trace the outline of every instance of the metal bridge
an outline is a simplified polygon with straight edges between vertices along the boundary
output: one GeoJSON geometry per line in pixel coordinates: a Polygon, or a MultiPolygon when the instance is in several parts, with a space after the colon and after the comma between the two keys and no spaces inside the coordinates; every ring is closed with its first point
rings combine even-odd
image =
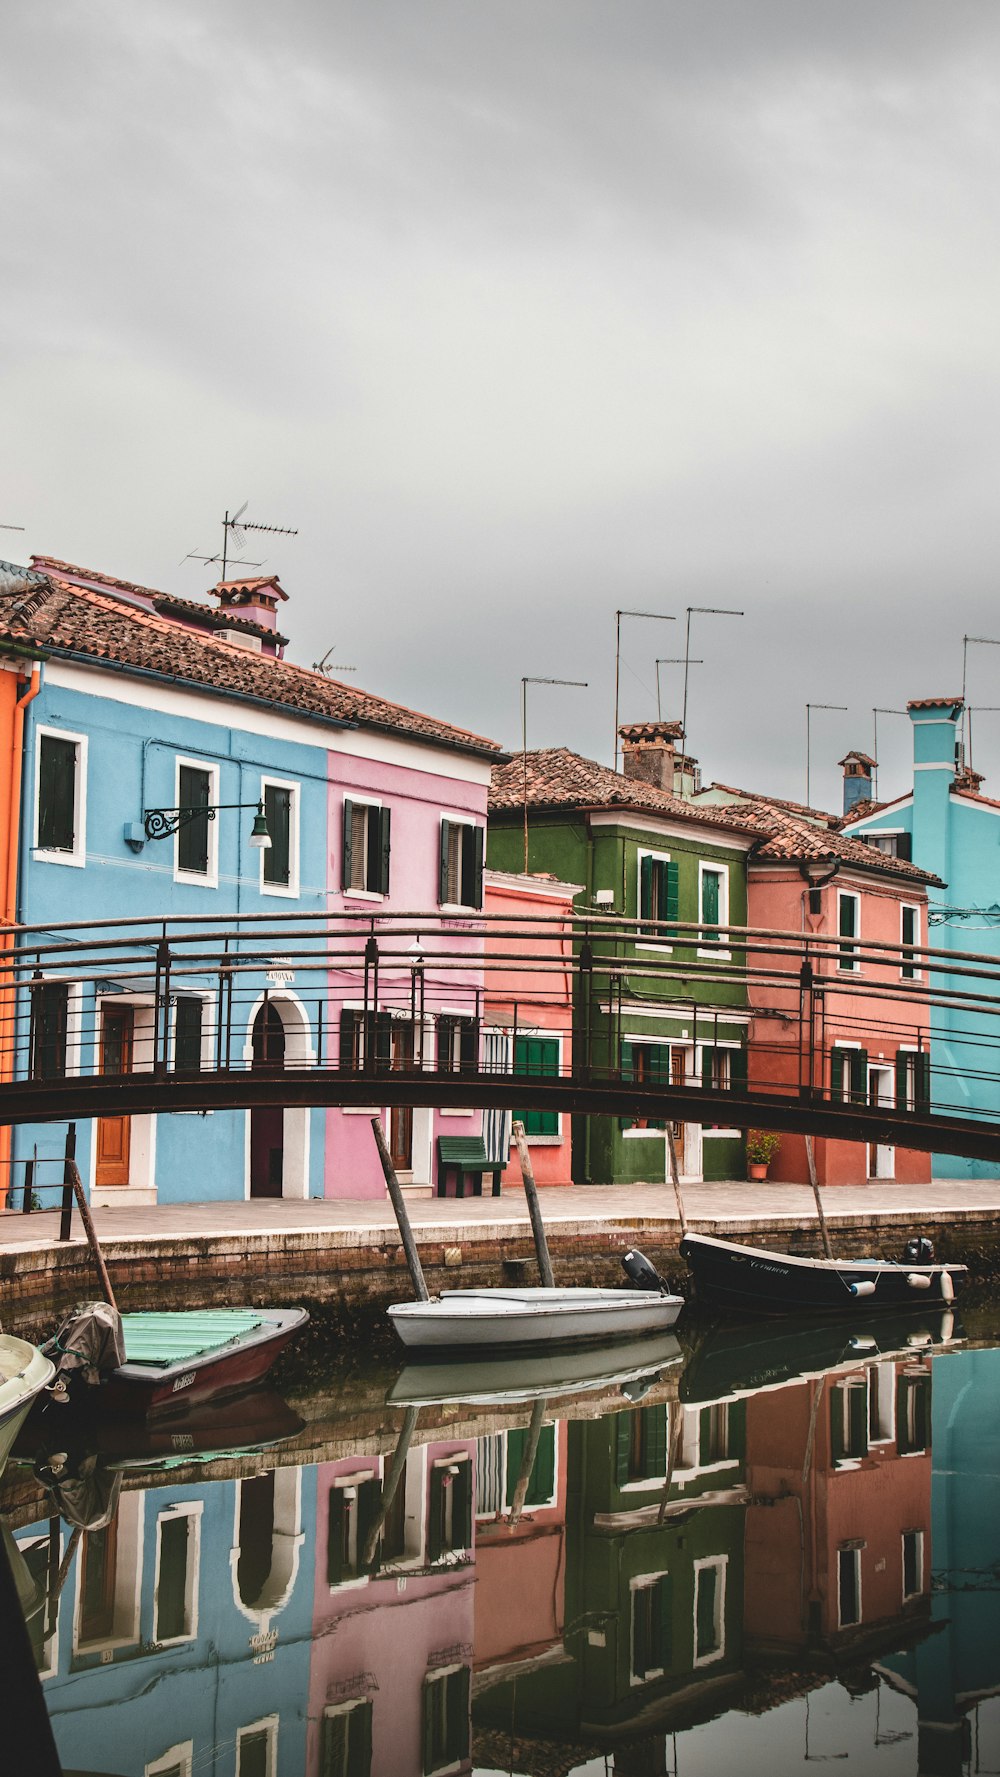
{"type": "Polygon", "coordinates": [[[260,1106],[501,1108],[770,1129],[1000,1161],[1000,962],[980,954],[883,944],[808,934],[630,920],[591,913],[562,917],[363,912],[255,915],[224,923],[203,916],[0,929],[0,1124],[13,1125],[162,1112],[202,1112],[260,1106]],[[638,1005],[657,1016],[680,1017],[706,1046],[720,1026],[740,1021],[748,1030],[746,1074],[673,1080],[632,1077],[624,1064],[627,1020],[638,1005]],[[900,1101],[874,1104],[849,1071],[835,1072],[835,1052],[871,1044],[880,1056],[901,1048],[925,1059],[900,1101]],[[111,999],[143,1007],[145,1022],[125,1070],[100,1039],[98,1007],[111,999]],[[537,1028],[563,1035],[566,1063],[558,1075],[514,1069],[517,1034],[537,1028]],[[444,1019],[475,1031],[474,1041],[440,1050],[427,1033],[444,1019]],[[505,1032],[507,1061],[483,1063],[480,1032],[505,1032]],[[946,1028],[951,1062],[930,1064],[932,1040],[946,1028]],[[177,1007],[198,1001],[197,1028],[180,1020],[177,1007]],[[288,1008],[294,1005],[296,1041],[283,1040],[288,1008]],[[984,1048],[996,1053],[996,1072],[981,1067],[984,1048]],[[962,1063],[964,1048],[981,1058],[976,1069],[962,1063]]]}

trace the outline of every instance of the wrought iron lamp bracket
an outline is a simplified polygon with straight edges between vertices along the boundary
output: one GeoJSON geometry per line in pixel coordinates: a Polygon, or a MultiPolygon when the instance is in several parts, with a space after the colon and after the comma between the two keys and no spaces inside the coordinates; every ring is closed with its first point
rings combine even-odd
{"type": "Polygon", "coordinates": [[[184,826],[203,816],[210,820],[214,820],[217,806],[202,806],[200,807],[181,807],[149,810],[144,813],[144,830],[147,839],[152,840],[164,838],[172,835],[184,826]]]}

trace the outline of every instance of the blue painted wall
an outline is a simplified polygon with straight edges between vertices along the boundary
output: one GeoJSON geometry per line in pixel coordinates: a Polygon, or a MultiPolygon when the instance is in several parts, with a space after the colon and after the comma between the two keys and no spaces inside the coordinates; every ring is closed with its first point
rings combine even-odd
{"type": "MultiPolygon", "coordinates": [[[[958,701],[910,711],[914,745],[913,794],[848,828],[851,835],[902,830],[912,835],[912,862],[942,878],[946,887],[929,889],[930,913],[929,944],[942,950],[979,952],[1000,958],[1000,909],[990,915],[1000,901],[1000,809],[952,793],[962,706],[958,701]]],[[[937,1007],[932,1016],[932,1098],[935,1108],[959,1114],[967,1112],[1000,1120],[1000,1073],[997,1044],[1000,1022],[991,1016],[937,1007]]],[[[939,1153],[933,1157],[934,1177],[960,1178],[1000,1178],[1000,1165],[939,1153]]],[[[949,973],[934,975],[933,990],[977,986],[949,973]]]]}
{"type": "MultiPolygon", "coordinates": [[[[93,689],[66,688],[43,675],[42,689],[27,711],[19,902],[21,922],[61,928],[68,921],[206,913],[219,920],[245,913],[323,912],[326,908],[327,792],[325,729],[316,725],[317,744],[261,735],[240,727],[240,704],[234,700],[217,699],[222,723],[178,711],[177,704],[188,700],[192,712],[204,711],[211,692],[185,701],[172,694],[172,709],[143,708],[121,698],[122,674],[93,668],[85,674],[93,689]],[[263,776],[289,779],[299,785],[299,893],[296,898],[260,893],[259,853],[248,846],[254,809],[218,813],[218,886],[174,880],[174,839],[148,841],[137,855],[125,841],[125,823],[139,823],[144,809],[175,806],[177,755],[218,770],[218,802],[257,804],[263,776]],[[39,729],[51,727],[87,737],[85,866],[48,861],[33,852],[39,729]]],[[[172,1115],[155,1118],[155,1181],[159,1202],[243,1198],[246,1191],[247,1112],[172,1115]]],[[[19,1128],[14,1134],[14,1187],[24,1178],[21,1163],[36,1150],[44,1158],[62,1155],[65,1124],[19,1128]]],[[[286,1195],[323,1195],[324,1112],[311,1111],[307,1191],[286,1188],[286,1195]]],[[[80,1067],[85,1072],[96,1064],[96,987],[87,985],[82,992],[80,1067]]],[[[320,978],[305,978],[290,989],[303,1002],[315,1045],[320,978]]],[[[78,1131],[78,1161],[85,1183],[92,1179],[94,1127],[83,1124],[78,1131]]],[[[252,1019],[252,1002],[269,984],[261,973],[243,979],[243,1038],[252,1019]]],[[[40,1182],[53,1182],[60,1174],[48,1163],[37,1172],[40,1182]]],[[[23,1051],[27,1041],[27,995],[18,1040],[23,1051]]],[[[212,990],[216,983],[206,977],[188,984],[212,990]]],[[[232,1059],[242,1060],[243,1040],[235,1040],[232,1059]]],[[[146,681],[148,696],[155,702],[156,681],[146,681]]]]}

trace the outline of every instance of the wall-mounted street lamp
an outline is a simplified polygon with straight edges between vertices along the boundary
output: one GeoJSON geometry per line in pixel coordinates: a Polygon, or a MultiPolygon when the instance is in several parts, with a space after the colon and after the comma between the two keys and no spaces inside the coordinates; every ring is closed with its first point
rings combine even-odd
{"type": "Polygon", "coordinates": [[[256,809],[249,840],[250,847],[256,850],[268,850],[272,843],[267,824],[262,801],[235,804],[187,806],[146,810],[144,814],[141,832],[136,833],[137,823],[131,823],[125,837],[134,850],[140,849],[145,840],[156,840],[168,837],[200,817],[213,821],[218,811],[256,809]]]}

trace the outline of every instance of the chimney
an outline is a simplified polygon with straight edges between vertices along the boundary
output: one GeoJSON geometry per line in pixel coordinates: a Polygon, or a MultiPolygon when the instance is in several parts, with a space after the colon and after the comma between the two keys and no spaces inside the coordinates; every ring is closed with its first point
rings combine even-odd
{"type": "Polygon", "coordinates": [[[684,737],[681,723],[658,721],[624,725],[618,729],[622,745],[622,767],[624,775],[674,795],[690,795],[700,787],[700,772],[694,760],[676,750],[676,743],[684,737]]]}
{"type": "Polygon", "coordinates": [[[859,802],[872,800],[873,773],[877,762],[867,754],[859,751],[850,751],[839,763],[844,773],[843,796],[843,814],[847,816],[859,802]]]}
{"type": "MultiPolygon", "coordinates": [[[[272,654],[280,650],[286,639],[277,634],[277,610],[279,601],[288,602],[288,596],[281,587],[277,575],[273,576],[221,581],[211,588],[209,595],[218,599],[221,613],[230,612],[236,617],[255,624],[271,634],[262,643],[263,651],[272,654]]],[[[234,630],[230,639],[247,646],[247,632],[234,630]]]]}

